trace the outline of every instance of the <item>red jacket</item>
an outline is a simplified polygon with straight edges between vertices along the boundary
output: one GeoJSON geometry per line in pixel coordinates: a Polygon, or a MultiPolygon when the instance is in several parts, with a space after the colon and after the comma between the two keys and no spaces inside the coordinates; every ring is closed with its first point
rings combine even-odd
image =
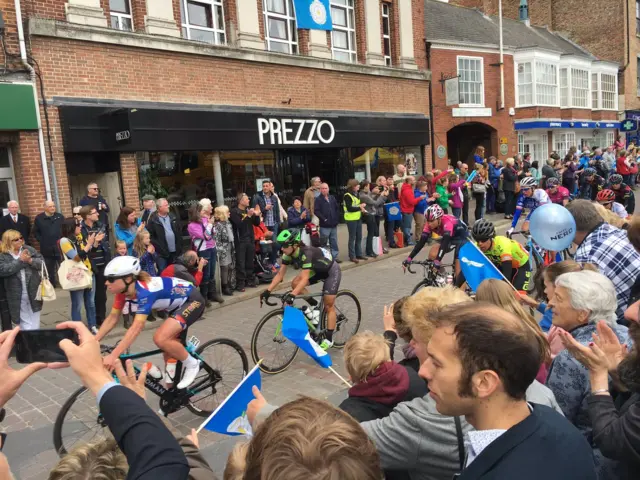
{"type": "Polygon", "coordinates": [[[172,264],[167,267],[161,273],[160,277],[171,278],[178,278],[189,282],[194,283],[195,280],[195,286],[200,286],[203,276],[203,272],[196,270],[193,274],[187,270],[185,266],[181,264],[172,264]]]}
{"type": "Polygon", "coordinates": [[[623,175],[629,175],[631,172],[629,168],[625,163],[626,158],[624,157],[618,157],[616,164],[617,168],[616,169],[617,173],[623,175]]]}
{"type": "Polygon", "coordinates": [[[403,183],[401,188],[400,197],[400,208],[402,213],[407,214],[413,214],[415,206],[423,199],[420,197],[416,198],[414,194],[414,189],[411,185],[407,183],[403,183]]]}

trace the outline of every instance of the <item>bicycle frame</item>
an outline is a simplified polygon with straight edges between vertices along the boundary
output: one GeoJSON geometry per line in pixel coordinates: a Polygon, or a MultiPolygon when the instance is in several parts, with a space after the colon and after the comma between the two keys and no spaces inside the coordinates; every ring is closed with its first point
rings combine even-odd
{"type": "MultiPolygon", "coordinates": [[[[321,297],[318,307],[320,314],[321,319],[324,313],[324,293],[320,293],[318,294],[311,294],[302,296],[298,296],[297,299],[305,299],[317,297],[321,297]]],[[[319,329],[307,318],[307,316],[303,314],[306,323],[310,333],[316,335],[320,335],[323,331],[319,329]]],[[[275,335],[280,335],[282,327],[282,321],[276,329],[275,335]]],[[[298,307],[291,305],[294,308],[301,310],[301,307],[298,307]]],[[[284,310],[284,303],[282,307],[284,310]]]]}

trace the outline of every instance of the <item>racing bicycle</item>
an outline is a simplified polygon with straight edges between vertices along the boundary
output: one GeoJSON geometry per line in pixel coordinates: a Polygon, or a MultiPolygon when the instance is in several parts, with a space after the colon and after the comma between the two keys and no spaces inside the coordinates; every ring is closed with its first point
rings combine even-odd
{"type": "Polygon", "coordinates": [[[435,266],[434,261],[428,259],[423,261],[411,261],[406,269],[412,274],[418,273],[411,269],[411,265],[419,265],[423,267],[423,273],[424,277],[412,290],[411,295],[413,295],[424,287],[444,287],[447,283],[447,278],[450,274],[454,278],[453,271],[453,264],[442,265],[438,267],[435,266]]]}
{"type": "MultiPolygon", "coordinates": [[[[286,293],[280,294],[271,293],[270,298],[278,298],[282,304],[277,308],[267,313],[257,324],[251,339],[251,353],[253,361],[257,364],[260,360],[259,369],[268,374],[276,374],[285,371],[294,360],[299,350],[297,346],[282,335],[282,323],[284,316],[285,298],[286,293]]],[[[348,340],[358,331],[361,320],[361,306],[356,294],[348,290],[339,290],[336,296],[335,305],[337,317],[336,328],[333,335],[333,347],[342,348],[348,340]]],[[[305,317],[311,338],[319,344],[324,340],[327,327],[327,315],[324,308],[323,293],[296,296],[295,301],[320,297],[320,303],[317,307],[319,312],[319,320],[317,324],[305,317]]],[[[263,301],[269,306],[278,306],[278,302],[271,302],[267,299],[263,301]]],[[[304,311],[304,306],[291,305],[297,308],[304,311]]]]}
{"type": "Polygon", "coordinates": [[[543,249],[533,239],[529,231],[519,231],[514,231],[506,236],[511,239],[515,235],[522,235],[526,240],[525,247],[529,255],[529,262],[531,269],[533,278],[534,274],[551,264],[565,260],[572,259],[573,255],[570,253],[569,249],[565,249],[561,252],[555,252],[543,249]]]}
{"type": "MultiPolygon", "coordinates": [[[[192,337],[186,343],[187,329],[179,337],[191,355],[201,360],[201,369],[193,384],[186,389],[177,389],[182,374],[182,363],[178,361],[172,387],[168,389],[160,383],[162,379],[156,379],[148,374],[145,381],[146,389],[160,398],[160,414],[167,416],[184,408],[201,417],[208,417],[248,373],[248,361],[246,353],[240,345],[232,340],[223,338],[211,340],[199,346],[198,338],[192,337]]],[[[72,394],[61,408],[54,425],[53,439],[56,452],[62,457],[75,446],[105,438],[109,435],[108,428],[96,404],[96,399],[86,387],[81,387],[72,394]]],[[[161,354],[163,350],[158,349],[137,353],[120,355],[119,359],[123,364],[127,360],[137,360],[161,354]]],[[[111,353],[115,347],[103,345],[100,349],[105,353],[111,353]]],[[[134,365],[137,376],[141,370],[134,365]]],[[[117,381],[115,373],[113,378],[117,381]]]]}

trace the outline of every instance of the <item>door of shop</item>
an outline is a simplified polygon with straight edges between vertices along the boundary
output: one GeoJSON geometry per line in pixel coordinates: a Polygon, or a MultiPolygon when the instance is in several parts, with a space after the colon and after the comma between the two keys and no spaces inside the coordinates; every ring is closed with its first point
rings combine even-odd
{"type": "Polygon", "coordinates": [[[0,207],[2,210],[4,215],[8,215],[7,204],[10,200],[18,200],[17,193],[15,189],[15,185],[12,165],[11,152],[9,147],[0,147],[0,207]]]}

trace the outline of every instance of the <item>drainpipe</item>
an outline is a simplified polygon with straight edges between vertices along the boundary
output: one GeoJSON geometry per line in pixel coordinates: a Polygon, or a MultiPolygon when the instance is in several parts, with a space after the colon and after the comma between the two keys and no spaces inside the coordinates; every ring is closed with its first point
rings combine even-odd
{"type": "Polygon", "coordinates": [[[504,110],[505,106],[505,96],[504,65],[503,42],[503,27],[502,0],[499,0],[499,50],[500,60],[499,58],[500,66],[500,110],[504,110]]]}
{"type": "MultiPolygon", "coordinates": [[[[430,130],[430,144],[432,156],[432,169],[436,169],[436,152],[435,148],[434,121],[433,96],[432,87],[432,78],[429,82],[429,88],[428,92],[429,102],[430,130]]],[[[428,70],[431,70],[431,43],[424,39],[425,44],[427,67],[428,70]]]]}
{"type": "MultiPolygon", "coordinates": [[[[22,63],[29,72],[31,80],[33,91],[37,121],[38,131],[38,141],[46,194],[46,201],[52,200],[52,196],[51,191],[44,139],[37,92],[36,87],[37,80],[34,68],[28,63],[23,28],[20,0],[15,0],[16,19],[19,41],[20,54],[22,63]]],[[[59,202],[56,193],[56,205],[60,208],[59,202]]],[[[43,97],[43,102],[46,101],[43,97]]]]}

